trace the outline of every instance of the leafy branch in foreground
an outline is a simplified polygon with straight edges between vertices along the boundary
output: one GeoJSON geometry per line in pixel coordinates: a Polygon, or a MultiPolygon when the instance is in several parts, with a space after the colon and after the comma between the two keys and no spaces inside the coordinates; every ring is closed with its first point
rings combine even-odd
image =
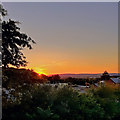
{"type": "MultiPolygon", "coordinates": [[[[2,21],[1,19],[2,23],[2,66],[5,68],[7,68],[9,64],[10,64],[17,67],[17,68],[21,66],[26,66],[27,64],[26,58],[23,53],[22,51],[24,47],[25,48],[32,49],[31,43],[34,43],[35,45],[35,41],[30,38],[32,37],[29,37],[29,36],[25,34],[20,32],[20,27],[19,29],[18,24],[20,24],[20,22],[9,19],[8,21],[2,21]]],[[[0,5],[0,9],[1,17],[3,16],[3,17],[7,15],[7,10],[4,9],[2,5],[0,5]]]]}
{"type": "Polygon", "coordinates": [[[20,51],[24,48],[32,49],[32,47],[30,43],[35,43],[35,41],[30,38],[30,37],[25,34],[20,32],[20,28],[16,25],[20,23],[16,21],[14,21],[9,19],[9,21],[3,21],[2,26],[2,61],[3,67],[7,68],[8,66],[8,64],[10,64],[17,67],[24,66],[26,66],[27,62],[25,59],[26,59],[26,58],[22,52],[20,51]]]}

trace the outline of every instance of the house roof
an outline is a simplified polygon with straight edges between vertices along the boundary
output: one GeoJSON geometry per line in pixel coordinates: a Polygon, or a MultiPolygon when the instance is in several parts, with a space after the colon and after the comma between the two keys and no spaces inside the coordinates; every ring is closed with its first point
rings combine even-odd
{"type": "Polygon", "coordinates": [[[109,78],[115,83],[120,83],[120,79],[118,78],[109,78]]]}

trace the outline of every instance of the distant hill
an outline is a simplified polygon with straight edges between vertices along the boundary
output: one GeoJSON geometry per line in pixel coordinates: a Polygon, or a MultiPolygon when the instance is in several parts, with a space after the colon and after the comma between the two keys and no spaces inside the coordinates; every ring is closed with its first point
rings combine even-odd
{"type": "Polygon", "coordinates": [[[100,78],[101,74],[59,74],[61,78],[66,78],[70,77],[75,78],[100,78]]]}
{"type": "MultiPolygon", "coordinates": [[[[66,78],[70,77],[75,78],[100,78],[102,74],[102,73],[98,74],[59,74],[61,78],[66,78]]],[[[110,76],[120,76],[120,72],[119,74],[117,73],[109,73],[110,76]]]]}

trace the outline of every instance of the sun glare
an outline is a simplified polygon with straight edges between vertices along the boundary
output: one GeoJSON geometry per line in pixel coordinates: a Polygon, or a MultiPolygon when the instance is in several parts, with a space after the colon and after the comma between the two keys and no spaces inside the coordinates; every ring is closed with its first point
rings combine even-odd
{"type": "Polygon", "coordinates": [[[34,67],[33,69],[38,75],[42,75],[41,74],[47,75],[47,72],[46,74],[45,69],[37,67],[34,67]]]}
{"type": "Polygon", "coordinates": [[[48,75],[44,72],[34,71],[38,73],[38,75],[45,74],[43,75],[48,75]]]}

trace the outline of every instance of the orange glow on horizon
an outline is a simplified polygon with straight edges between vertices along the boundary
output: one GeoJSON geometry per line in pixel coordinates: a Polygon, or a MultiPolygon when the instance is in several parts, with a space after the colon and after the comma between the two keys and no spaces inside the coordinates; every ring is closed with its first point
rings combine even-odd
{"type": "MultiPolygon", "coordinates": [[[[80,67],[76,65],[77,66],[73,66],[76,64],[73,65],[72,63],[71,66],[63,64],[62,64],[58,66],[56,65],[52,65],[49,67],[50,66],[45,67],[47,66],[43,67],[45,66],[41,67],[35,67],[29,66],[31,67],[27,66],[29,67],[19,67],[22,68],[29,69],[33,69],[33,71],[34,71],[40,76],[42,74],[46,75],[50,76],[48,75],[59,74],[96,74],[103,73],[105,70],[109,73],[118,73],[117,69],[117,65],[114,66],[114,68],[109,68],[109,66],[103,67],[94,67],[86,66],[82,66],[80,70],[80,67]]],[[[9,65],[9,67],[13,67],[15,66],[9,65]]]]}
{"type": "Polygon", "coordinates": [[[116,58],[115,53],[113,58],[113,55],[112,58],[108,60],[108,58],[104,56],[101,57],[96,55],[96,56],[89,57],[91,56],[83,56],[82,58],[80,54],[80,57],[75,55],[75,53],[73,56],[67,55],[65,57],[64,53],[59,54],[52,52],[54,53],[49,53],[49,54],[44,51],[44,53],[38,54],[40,55],[33,53],[35,54],[27,54],[27,56],[26,56],[30,62],[27,67],[32,69],[36,72],[40,74],[50,75],[53,74],[84,74],[82,73],[89,74],[93,74],[102,73],[106,70],[109,73],[118,73],[118,60],[116,58]]]}
{"type": "Polygon", "coordinates": [[[47,75],[46,71],[45,73],[44,70],[44,69],[36,67],[33,67],[33,70],[37,73],[39,74],[37,75],[45,74],[43,75],[47,75]]]}
{"type": "Polygon", "coordinates": [[[75,70],[69,69],[68,72],[66,66],[65,68],[63,67],[65,69],[60,70],[62,69],[49,69],[49,68],[44,71],[44,68],[43,71],[39,68],[34,69],[36,68],[32,69],[37,73],[39,74],[37,75],[45,74],[43,75],[47,75],[50,76],[48,75],[59,74],[99,74],[104,72],[105,70],[109,73],[118,73],[118,72],[113,70],[111,71],[110,69],[106,69],[104,68],[99,70],[98,68],[98,70],[96,69],[97,70],[90,68],[92,69],[88,69],[87,73],[85,69],[78,70],[77,68],[76,70],[74,69],[75,70]]]}

